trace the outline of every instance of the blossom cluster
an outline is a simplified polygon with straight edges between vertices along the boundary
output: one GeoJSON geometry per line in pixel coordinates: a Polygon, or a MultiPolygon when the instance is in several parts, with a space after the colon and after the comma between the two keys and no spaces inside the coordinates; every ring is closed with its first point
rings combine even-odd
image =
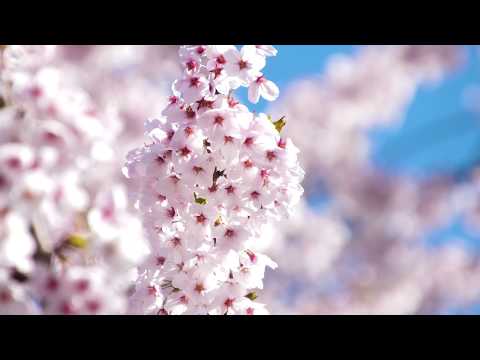
{"type": "MultiPolygon", "coordinates": [[[[368,163],[370,147],[366,131],[376,126],[392,126],[398,124],[404,117],[405,111],[421,87],[436,85],[463,62],[464,54],[457,46],[443,45],[406,45],[402,46],[361,46],[353,56],[342,54],[331,56],[322,75],[297,82],[285,92],[284,101],[276,102],[270,113],[298,119],[299,126],[287,128],[286,132],[302,151],[300,161],[308,173],[314,173],[328,178],[347,169],[368,163]],[[318,143],[318,139],[322,139],[322,147],[318,143]]],[[[312,180],[307,178],[306,187],[312,180]]],[[[312,187],[318,184],[312,183],[312,187]]]]}
{"type": "MultiPolygon", "coordinates": [[[[136,266],[148,251],[140,221],[128,207],[125,182],[122,175],[119,156],[133,139],[137,140],[143,138],[143,132],[130,125],[135,114],[126,112],[125,102],[121,107],[115,95],[119,84],[128,77],[134,83],[144,84],[142,73],[126,71],[135,60],[142,69],[146,58],[140,48],[133,58],[125,59],[117,54],[123,47],[9,45],[0,49],[0,313],[97,314],[125,314],[130,288],[136,278],[136,266]],[[98,71],[98,58],[104,68],[98,71]],[[74,61],[70,55],[72,51],[76,53],[74,61]]],[[[145,85],[126,90],[124,99],[129,99],[129,94],[145,92],[145,85]]],[[[137,112],[152,110],[143,102],[137,101],[137,112]]],[[[164,94],[159,82],[155,94],[159,96],[164,94]]]]}
{"type": "Polygon", "coordinates": [[[261,97],[271,101],[278,97],[279,91],[274,83],[266,79],[262,72],[267,57],[276,55],[276,49],[267,45],[245,45],[239,51],[234,45],[187,45],[180,48],[179,55],[184,71],[182,77],[174,82],[172,88],[173,94],[160,119],[149,119],[144,126],[150,142],[130,152],[123,172],[130,181],[131,197],[142,216],[144,226],[151,248],[151,253],[139,271],[139,277],[130,305],[131,313],[167,314],[266,314],[265,306],[254,301],[256,297],[255,289],[263,287],[263,279],[266,267],[275,268],[276,264],[267,256],[253,249],[260,240],[267,224],[289,215],[303,193],[300,183],[304,174],[297,161],[298,150],[291,140],[282,136],[281,131],[285,123],[284,119],[273,120],[266,115],[252,113],[232,96],[235,89],[247,86],[250,101],[254,103],[261,97]]]}
{"type": "Polygon", "coordinates": [[[264,251],[276,259],[280,269],[267,277],[267,286],[262,295],[275,313],[326,314],[393,314],[438,313],[453,307],[465,307],[480,297],[478,255],[458,241],[435,248],[424,243],[430,231],[448,226],[457,219],[464,218],[473,236],[478,236],[478,176],[461,183],[444,174],[420,181],[401,175],[388,175],[371,163],[369,131],[377,126],[391,126],[403,121],[408,106],[421,87],[437,83],[459,68],[464,58],[463,48],[458,46],[436,46],[410,45],[361,47],[355,55],[333,56],[322,76],[293,84],[272,112],[294,118],[300,126],[287,128],[286,132],[300,148],[301,161],[308,171],[306,182],[307,199],[315,203],[321,197],[323,202],[319,211],[305,204],[292,219],[273,229],[264,251]],[[302,262],[292,260],[292,256],[302,256],[302,262]],[[309,260],[311,253],[315,253],[317,261],[309,260]],[[321,146],[315,141],[322,138],[321,146]]]}
{"type": "MultiPolygon", "coordinates": [[[[421,45],[359,47],[354,55],[334,55],[322,75],[295,83],[268,112],[274,117],[252,113],[234,98],[234,91],[244,87],[251,103],[278,98],[279,88],[264,76],[265,61],[278,53],[272,46],[181,46],[100,46],[85,45],[63,46],[0,45],[0,314],[266,314],[266,303],[271,313],[320,314],[420,314],[443,313],[453,308],[464,308],[480,298],[480,255],[457,240],[455,244],[425,245],[425,237],[432,231],[462,220],[467,234],[477,237],[480,232],[480,183],[478,173],[467,174],[462,181],[443,175],[420,181],[397,174],[385,174],[371,162],[369,131],[379,126],[395,126],[404,121],[407,108],[421,87],[437,84],[460,66],[464,58],[462,47],[421,45]],[[298,186],[303,175],[296,158],[307,169],[306,194],[292,210],[303,190],[298,186]],[[124,172],[125,154],[145,141],[146,145],[130,153],[124,172]]],[[[468,93],[474,102],[479,102],[475,93],[468,93]]]]}

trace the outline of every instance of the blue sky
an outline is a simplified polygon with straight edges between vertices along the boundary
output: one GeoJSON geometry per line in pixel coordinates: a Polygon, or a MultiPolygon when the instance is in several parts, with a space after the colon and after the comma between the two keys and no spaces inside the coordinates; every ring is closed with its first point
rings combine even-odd
{"type": "MultiPolygon", "coordinates": [[[[479,50],[469,45],[466,49],[468,56],[467,63],[462,69],[450,75],[438,86],[421,88],[408,110],[401,126],[374,130],[371,135],[374,146],[374,153],[372,159],[377,166],[386,172],[415,177],[426,177],[436,173],[455,172],[461,174],[463,170],[468,170],[474,162],[480,160],[480,120],[478,116],[468,111],[464,105],[463,90],[470,86],[480,84],[480,73],[479,50]]],[[[293,45],[291,46],[277,46],[279,53],[277,57],[269,58],[265,72],[266,76],[278,84],[281,90],[294,80],[321,74],[329,56],[338,53],[352,54],[356,50],[354,46],[303,46],[293,45]]],[[[471,251],[480,251],[480,239],[466,233],[459,221],[454,221],[446,229],[439,229],[429,236],[428,243],[433,246],[445,243],[448,239],[458,236],[471,251]]],[[[266,106],[265,102],[261,102],[253,108],[258,111],[264,110],[266,106]]],[[[471,312],[480,313],[480,305],[467,310],[471,312]]],[[[239,95],[245,99],[246,91],[239,95]]],[[[453,308],[452,313],[459,312],[453,308]]]]}
{"type": "MultiPolygon", "coordinates": [[[[373,160],[386,171],[414,176],[428,175],[434,172],[455,170],[470,163],[476,146],[480,151],[480,133],[475,115],[467,112],[463,102],[462,94],[464,89],[471,85],[480,85],[480,75],[479,50],[467,46],[468,61],[462,69],[450,75],[438,86],[421,88],[407,112],[403,125],[399,128],[377,129],[371,133],[376,149],[373,160]],[[419,143],[412,150],[411,143],[419,143]]],[[[289,83],[302,78],[320,75],[323,71],[328,58],[336,53],[353,54],[358,46],[337,45],[282,45],[277,47],[280,55],[268,59],[265,75],[277,83],[282,91],[289,83]]],[[[264,100],[252,108],[261,111],[265,109],[267,104],[264,100]]],[[[239,95],[246,100],[246,90],[239,95]]]]}
{"type": "MultiPolygon", "coordinates": [[[[374,146],[373,162],[386,172],[418,177],[428,176],[433,173],[456,172],[462,169],[468,169],[478,154],[480,160],[480,132],[478,116],[466,109],[462,95],[465,89],[473,85],[480,85],[480,73],[479,50],[470,45],[466,48],[468,58],[464,67],[448,76],[444,81],[436,86],[427,86],[420,88],[413,102],[407,111],[404,121],[400,126],[374,129],[371,136],[374,146]]],[[[283,45],[277,47],[280,55],[268,59],[265,75],[277,83],[282,91],[292,82],[302,78],[320,75],[324,69],[328,58],[336,53],[353,54],[358,46],[333,45],[283,45]]],[[[268,103],[262,100],[253,109],[259,111],[264,111],[268,103]]],[[[246,101],[246,89],[239,94],[242,99],[246,101]]]]}

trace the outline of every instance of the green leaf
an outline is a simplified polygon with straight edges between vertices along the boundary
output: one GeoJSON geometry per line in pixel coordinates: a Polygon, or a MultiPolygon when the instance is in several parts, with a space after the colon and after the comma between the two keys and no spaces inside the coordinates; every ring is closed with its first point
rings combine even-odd
{"type": "Polygon", "coordinates": [[[282,130],[286,124],[285,117],[283,117],[278,120],[274,122],[273,123],[273,124],[278,132],[281,133],[282,130]]]}
{"type": "Polygon", "coordinates": [[[216,219],[214,223],[215,228],[216,227],[224,223],[223,222],[223,221],[220,215],[216,218],[216,219]]]}
{"type": "Polygon", "coordinates": [[[252,301],[256,300],[258,296],[257,295],[255,292],[250,292],[252,293],[246,294],[248,295],[244,296],[252,301]]]}
{"type": "Polygon", "coordinates": [[[207,199],[199,197],[198,197],[196,193],[194,193],[194,198],[196,203],[200,205],[206,205],[208,203],[207,199]]]}
{"type": "Polygon", "coordinates": [[[207,199],[203,198],[198,198],[194,201],[198,204],[201,205],[206,205],[207,203],[207,199]]]}
{"type": "Polygon", "coordinates": [[[82,249],[86,247],[88,245],[88,241],[87,238],[79,234],[71,234],[67,239],[67,243],[72,246],[78,248],[82,249]]]}

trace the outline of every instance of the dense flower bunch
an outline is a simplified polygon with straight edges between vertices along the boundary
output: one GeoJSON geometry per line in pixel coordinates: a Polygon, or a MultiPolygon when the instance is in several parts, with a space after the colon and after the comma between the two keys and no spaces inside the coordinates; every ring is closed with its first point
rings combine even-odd
{"type": "MultiPolygon", "coordinates": [[[[142,51],[127,60],[118,56],[118,51],[125,47],[90,47],[28,46],[10,45],[1,49],[0,58],[0,313],[99,314],[120,314],[125,312],[130,288],[136,278],[136,266],[148,251],[139,219],[127,207],[126,186],[121,170],[120,155],[129,142],[143,138],[143,132],[129,125],[133,120],[132,110],[127,114],[117,101],[115,84],[128,77],[136,83],[144,84],[141,75],[133,76],[127,67],[135,61],[141,65],[145,62],[142,51]],[[84,54],[73,61],[69,55],[74,49],[84,54]],[[102,58],[103,72],[96,71],[98,58],[102,58]],[[91,77],[83,78],[82,73],[90,73],[91,77]],[[108,89],[101,86],[109,83],[108,89]]],[[[141,116],[147,104],[137,101],[137,110],[141,116]]],[[[160,82],[156,95],[163,95],[160,82]]],[[[144,86],[134,88],[141,93],[145,90],[144,86]]]]}
{"type": "Polygon", "coordinates": [[[154,119],[146,122],[146,132],[151,142],[129,153],[124,172],[132,183],[132,197],[143,218],[144,227],[153,252],[139,271],[140,275],[131,303],[131,313],[165,314],[266,314],[265,306],[256,302],[255,288],[263,288],[263,278],[266,267],[276,268],[276,264],[267,256],[253,250],[267,224],[287,216],[304,191],[300,185],[304,174],[297,161],[297,149],[290,140],[281,135],[284,119],[273,121],[264,114],[254,114],[233,98],[233,91],[241,86],[247,87],[250,101],[256,103],[260,97],[273,101],[278,95],[278,88],[262,74],[268,56],[276,55],[276,49],[267,45],[245,45],[239,50],[233,45],[181,46],[179,53],[184,70],[183,76],[173,84],[173,95],[160,120],[154,119]]]}
{"type": "MultiPolygon", "coordinates": [[[[354,56],[334,55],[321,77],[303,80],[287,90],[278,105],[268,111],[274,117],[252,113],[232,96],[235,90],[245,86],[250,102],[277,99],[280,90],[262,74],[267,58],[278,52],[269,45],[244,46],[240,51],[234,46],[182,46],[150,46],[0,46],[0,314],[264,314],[265,306],[254,301],[257,296],[273,313],[318,314],[410,314],[443,313],[468,306],[480,298],[480,255],[457,240],[454,244],[426,244],[424,240],[432,230],[463,222],[465,232],[477,238],[480,231],[480,176],[474,172],[462,176],[462,180],[442,176],[421,180],[386,174],[370,163],[370,129],[400,124],[411,101],[422,86],[435,84],[457,68],[463,58],[462,47],[421,45],[360,47],[354,56]],[[300,196],[303,173],[296,162],[297,151],[287,136],[299,147],[299,161],[307,170],[306,193],[287,220],[282,220],[300,196]],[[145,146],[130,153],[124,176],[121,171],[127,152],[145,141],[145,132],[148,139],[145,146]],[[295,119],[295,126],[284,127],[286,119],[295,119]],[[173,96],[166,96],[174,79],[173,96]]],[[[475,92],[466,94],[478,104],[475,92]]]]}

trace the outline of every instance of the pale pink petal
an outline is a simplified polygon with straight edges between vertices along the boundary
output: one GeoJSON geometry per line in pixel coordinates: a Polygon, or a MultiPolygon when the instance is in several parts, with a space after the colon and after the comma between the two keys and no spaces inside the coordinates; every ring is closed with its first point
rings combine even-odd
{"type": "Polygon", "coordinates": [[[248,100],[254,104],[258,103],[260,96],[260,87],[258,83],[254,82],[250,85],[248,92],[248,100]]]}
{"type": "Polygon", "coordinates": [[[279,95],[279,89],[276,84],[271,81],[268,80],[261,84],[261,87],[262,97],[268,101],[273,101],[277,99],[279,95]]]}

